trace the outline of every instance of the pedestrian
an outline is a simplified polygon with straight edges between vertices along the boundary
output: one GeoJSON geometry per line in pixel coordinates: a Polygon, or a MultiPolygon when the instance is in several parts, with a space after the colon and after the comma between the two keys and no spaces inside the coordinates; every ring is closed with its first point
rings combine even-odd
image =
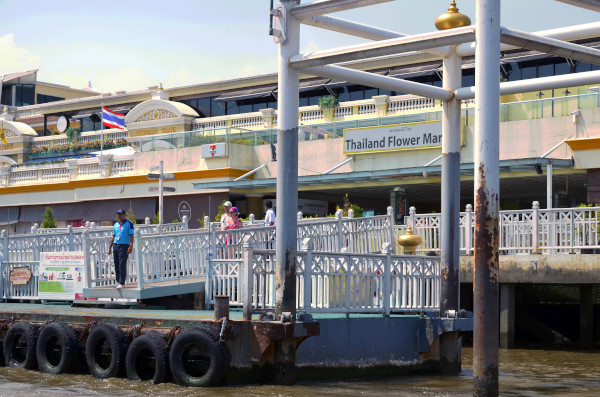
{"type": "Polygon", "coordinates": [[[266,200],[265,203],[265,208],[266,212],[264,224],[266,226],[274,226],[275,224],[275,214],[272,208],[273,206],[272,201],[270,200],[266,200]]]}
{"type": "Polygon", "coordinates": [[[132,253],[133,243],[134,227],[132,222],[126,219],[126,211],[122,209],[117,210],[118,221],[114,223],[113,232],[113,237],[111,240],[108,253],[113,252],[116,279],[118,283],[116,287],[118,289],[122,289],[126,281],[127,273],[127,265],[128,255],[132,253]]]}
{"type": "MultiPolygon", "coordinates": [[[[237,207],[231,207],[229,211],[229,217],[227,221],[226,230],[230,230],[243,228],[243,221],[239,217],[239,212],[237,207]]],[[[237,247],[241,235],[240,233],[226,235],[226,244],[231,246],[236,245],[237,247]]],[[[231,259],[237,257],[235,247],[230,247],[228,250],[227,257],[231,259]]]]}
{"type": "Polygon", "coordinates": [[[224,209],[224,213],[222,215],[220,220],[221,226],[221,230],[226,230],[227,223],[230,216],[229,214],[231,207],[232,209],[232,205],[231,201],[225,201],[223,204],[224,209]]]}

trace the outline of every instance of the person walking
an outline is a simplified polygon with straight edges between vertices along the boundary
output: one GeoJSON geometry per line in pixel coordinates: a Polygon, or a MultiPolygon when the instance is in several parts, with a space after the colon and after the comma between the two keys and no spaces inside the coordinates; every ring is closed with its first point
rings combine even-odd
{"type": "MultiPolygon", "coordinates": [[[[230,230],[243,228],[243,221],[239,217],[239,212],[237,207],[231,207],[229,211],[229,217],[227,221],[227,225],[225,227],[226,230],[230,230]]],[[[228,250],[227,256],[230,260],[239,256],[235,254],[238,248],[241,234],[237,233],[235,234],[229,234],[226,238],[226,244],[230,246],[228,250]]]]}
{"type": "Polygon", "coordinates": [[[272,208],[273,206],[272,201],[270,200],[266,200],[265,203],[265,208],[266,212],[264,224],[266,226],[274,226],[275,224],[275,214],[272,208]]]}
{"type": "Polygon", "coordinates": [[[114,223],[113,232],[113,237],[111,240],[108,253],[113,252],[116,279],[118,284],[115,288],[120,289],[125,285],[127,274],[127,262],[129,254],[131,254],[133,246],[134,228],[133,223],[126,219],[126,211],[122,209],[117,210],[118,221],[114,223]]]}
{"type": "Polygon", "coordinates": [[[221,225],[221,230],[226,230],[226,228],[228,221],[230,217],[230,209],[232,208],[232,204],[231,201],[227,201],[223,203],[224,211],[224,212],[221,217],[220,221],[221,225]]]}

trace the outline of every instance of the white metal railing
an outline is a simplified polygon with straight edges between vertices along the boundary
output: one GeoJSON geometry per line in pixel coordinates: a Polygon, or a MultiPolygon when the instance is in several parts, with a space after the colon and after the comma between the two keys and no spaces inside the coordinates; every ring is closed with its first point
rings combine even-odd
{"type": "MultiPolygon", "coordinates": [[[[539,204],[536,200],[530,210],[521,210],[499,211],[499,238],[501,254],[556,253],[566,253],[579,252],[583,249],[600,248],[599,234],[600,224],[600,207],[585,207],[546,209],[539,209],[539,204]]],[[[423,241],[419,249],[420,253],[440,251],[440,230],[441,214],[417,214],[415,208],[411,207],[409,216],[406,220],[416,234],[422,237],[423,241]]],[[[471,255],[473,251],[474,237],[474,219],[472,206],[467,204],[466,211],[460,214],[460,248],[462,254],[471,255]]],[[[396,234],[401,233],[405,226],[396,225],[396,234]]]]}
{"type": "Polygon", "coordinates": [[[388,113],[394,113],[402,111],[413,110],[428,108],[432,108],[435,104],[435,100],[431,98],[427,98],[412,96],[401,96],[397,97],[393,97],[389,98],[388,105],[388,113]]]}
{"type": "Polygon", "coordinates": [[[353,107],[351,106],[341,106],[334,109],[334,117],[337,118],[341,118],[348,117],[353,115],[353,107]]]}
{"type": "MultiPolygon", "coordinates": [[[[391,252],[380,254],[359,254],[313,251],[309,245],[297,253],[296,305],[298,309],[310,313],[322,312],[357,313],[376,313],[389,314],[393,312],[440,312],[440,257],[422,256],[392,255],[391,252]]],[[[247,243],[243,261],[218,263],[224,271],[214,275],[214,283],[222,287],[218,292],[230,295],[232,304],[243,304],[245,317],[249,318],[253,312],[273,309],[275,301],[275,254],[273,250],[255,250],[247,243]]]]}

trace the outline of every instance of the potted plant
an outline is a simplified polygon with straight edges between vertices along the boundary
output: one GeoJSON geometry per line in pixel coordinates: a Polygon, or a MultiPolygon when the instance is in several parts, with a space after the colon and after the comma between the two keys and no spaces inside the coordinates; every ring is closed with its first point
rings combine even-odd
{"type": "Polygon", "coordinates": [[[323,111],[324,119],[329,122],[333,121],[335,108],[340,104],[336,96],[328,95],[330,96],[324,96],[319,98],[318,104],[319,108],[323,111]]]}
{"type": "Polygon", "coordinates": [[[71,127],[72,128],[68,128],[65,132],[67,136],[68,141],[71,142],[72,142],[79,138],[81,130],[80,129],[71,127]]]}

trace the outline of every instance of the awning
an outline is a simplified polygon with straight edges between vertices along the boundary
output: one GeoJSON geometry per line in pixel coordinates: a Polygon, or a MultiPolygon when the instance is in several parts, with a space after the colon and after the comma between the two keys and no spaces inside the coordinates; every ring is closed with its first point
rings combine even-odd
{"type": "Polygon", "coordinates": [[[19,219],[19,207],[0,207],[0,225],[7,225],[17,223],[19,219]]]}
{"type": "Polygon", "coordinates": [[[273,95],[273,93],[277,88],[277,85],[271,86],[259,88],[245,89],[226,92],[222,94],[214,100],[221,102],[227,101],[248,99],[257,98],[262,98],[267,97],[273,95]]]}
{"type": "Polygon", "coordinates": [[[54,219],[61,221],[72,221],[76,220],[91,221],[110,221],[115,219],[117,210],[121,208],[127,209],[131,206],[137,220],[155,216],[156,212],[156,201],[154,197],[146,197],[148,198],[125,199],[96,201],[55,204],[24,206],[21,207],[19,221],[28,222],[36,222],[41,223],[43,219],[43,215],[46,207],[50,206],[52,210],[54,219]]]}

